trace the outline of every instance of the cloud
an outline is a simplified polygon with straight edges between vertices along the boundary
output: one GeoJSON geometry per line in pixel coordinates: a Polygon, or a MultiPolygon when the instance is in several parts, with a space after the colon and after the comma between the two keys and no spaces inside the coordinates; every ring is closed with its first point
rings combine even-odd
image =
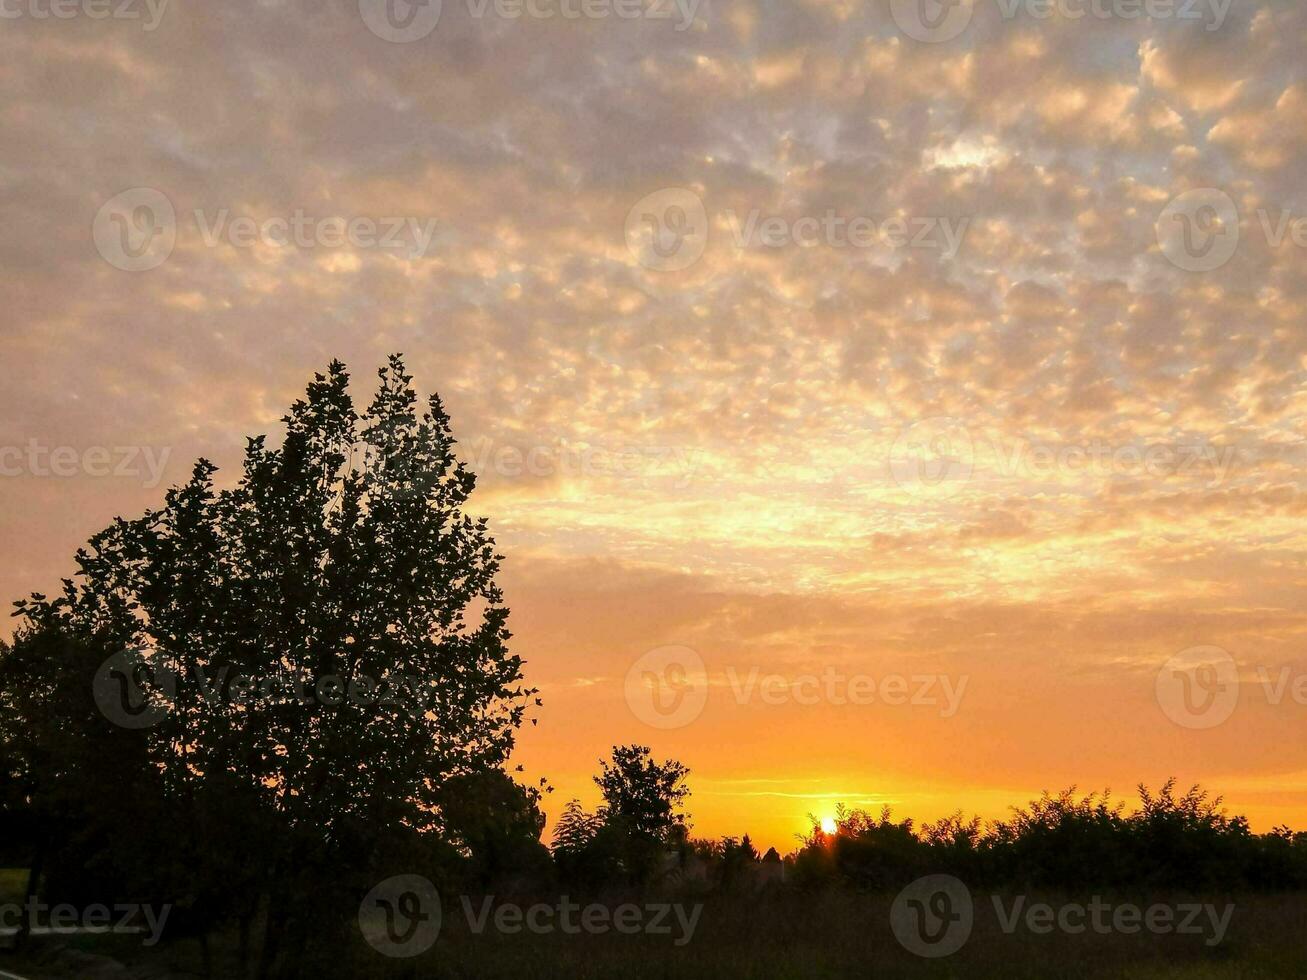
{"type": "MultiPolygon", "coordinates": [[[[169,482],[202,455],[234,474],[245,435],[268,431],[314,371],[340,356],[359,379],[359,399],[386,352],[403,350],[420,386],[444,396],[464,452],[482,474],[478,498],[506,553],[517,637],[541,682],[566,706],[532,751],[579,780],[609,720],[623,658],[669,641],[698,644],[721,664],[943,664],[972,673],[977,712],[948,727],[844,716],[725,714],[706,726],[734,724],[797,772],[830,726],[863,740],[835,785],[853,786],[929,764],[962,786],[984,769],[993,787],[1057,782],[1041,728],[1098,696],[1149,709],[1146,665],[1194,642],[1229,643],[1248,659],[1282,657],[1301,636],[1302,469],[1307,343],[1301,247],[1268,241],[1257,215],[1303,217],[1307,82],[1299,62],[1307,14],[1295,5],[1237,4],[1219,30],[1167,20],[1003,19],[987,4],[957,41],[930,45],[902,36],[882,5],[714,2],[687,31],[663,21],[502,20],[447,2],[437,29],[420,43],[392,44],[370,33],[347,2],[172,5],[154,32],[116,20],[12,21],[1,34],[0,259],[7,375],[0,389],[0,445],[169,447],[169,482]],[[1241,212],[1239,249],[1226,265],[1199,275],[1174,266],[1158,243],[1158,216],[1178,193],[1207,186],[1225,190],[1241,212]],[[176,246],[158,269],[124,273],[97,252],[92,223],[107,200],[138,186],[160,190],[177,210],[176,246]],[[205,234],[221,212],[231,221],[401,219],[435,223],[430,249],[251,243],[205,234]],[[678,272],[650,268],[628,246],[623,230],[637,201],[670,186],[696,194],[706,217],[702,256],[678,272]],[[967,479],[939,490],[898,480],[891,464],[905,431],[943,417],[966,432],[967,479]],[[738,242],[731,229],[751,218],[792,230],[805,218],[845,240],[738,242]],[[934,240],[848,244],[854,219],[877,229],[959,229],[956,255],[934,240]],[[1000,734],[1030,746],[1000,764],[1000,734]],[[1150,470],[1139,454],[1153,446],[1173,454],[1150,470]],[[587,739],[582,757],[566,747],[573,729],[587,739]]],[[[7,597],[54,586],[78,544],[113,518],[157,505],[159,492],[130,479],[22,475],[0,478],[7,597]]],[[[1145,725],[1085,759],[1092,778],[1176,762],[1172,733],[1145,725]]],[[[733,768],[699,733],[700,768],[733,768]]]]}

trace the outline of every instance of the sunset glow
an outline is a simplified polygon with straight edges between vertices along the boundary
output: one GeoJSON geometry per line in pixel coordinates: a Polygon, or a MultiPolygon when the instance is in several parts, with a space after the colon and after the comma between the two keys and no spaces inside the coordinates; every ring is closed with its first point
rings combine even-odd
{"type": "Polygon", "coordinates": [[[1137,782],[1203,782],[1259,829],[1307,825],[1307,530],[1303,492],[1307,416],[1307,280],[1293,222],[1307,214],[1307,77],[1302,70],[1307,4],[1234,4],[1219,33],[1182,21],[1000,18],[1001,4],[982,4],[957,42],[914,41],[890,19],[889,4],[712,2],[679,31],[673,22],[473,21],[458,3],[420,43],[384,40],[337,3],[175,4],[153,29],[85,19],[7,24],[1,32],[0,257],[5,353],[0,418],[1,595],[56,590],[77,548],[116,517],[154,509],[202,456],[232,485],[249,435],[272,433],[314,372],[343,359],[364,402],[388,353],[402,350],[419,391],[441,395],[499,551],[513,650],[542,701],[518,736],[511,762],[555,788],[543,801],[551,827],[569,798],[596,807],[595,764],[617,744],[638,744],[688,765],[693,836],[743,835],[787,853],[840,805],[930,822],[957,812],[1001,819],[1012,805],[1073,784],[1130,798],[1137,782]],[[1189,269],[1175,242],[1239,232],[1238,248],[1219,266],[1189,269]],[[1228,652],[1231,673],[1181,673],[1168,662],[1196,646],[1228,652]],[[164,260],[138,268],[161,246],[157,193],[176,214],[164,260]],[[1234,692],[1228,717],[1190,717],[1234,692]]]}

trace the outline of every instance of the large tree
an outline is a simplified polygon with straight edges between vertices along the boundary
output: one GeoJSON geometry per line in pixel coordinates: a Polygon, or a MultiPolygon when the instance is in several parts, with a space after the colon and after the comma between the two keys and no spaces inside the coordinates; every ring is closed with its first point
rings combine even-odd
{"type": "Polygon", "coordinates": [[[285,415],[286,438],[276,449],[263,436],[249,439],[242,473],[233,487],[217,489],[213,464],[199,460],[188,483],[167,493],[163,508],[132,521],[118,520],[78,553],[79,575],[52,601],[36,595],[19,609],[33,629],[53,629],[94,642],[108,660],[97,678],[98,691],[130,688],[123,709],[160,698],[168,710],[148,715],[151,752],[171,796],[198,814],[254,810],[272,838],[262,841],[271,901],[264,970],[283,944],[291,957],[305,938],[285,915],[329,880],[358,885],[388,835],[442,835],[441,789],[452,778],[500,768],[510,752],[533,691],[522,684],[522,661],[508,650],[507,608],[495,579],[501,558],[484,522],[463,511],[476,479],[457,459],[449,419],[436,395],[421,409],[399,355],[379,372],[380,387],[366,413],[355,412],[344,365],[334,361],[285,415]]]}

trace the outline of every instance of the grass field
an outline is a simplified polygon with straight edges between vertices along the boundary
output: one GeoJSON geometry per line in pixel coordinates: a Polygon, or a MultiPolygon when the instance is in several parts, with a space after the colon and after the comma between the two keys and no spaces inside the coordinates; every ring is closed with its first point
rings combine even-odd
{"type": "MultiPolygon", "coordinates": [[[[1228,930],[1219,943],[1209,944],[1213,935],[1087,934],[1005,932],[988,896],[977,895],[972,933],[960,950],[944,959],[923,959],[901,947],[888,924],[892,896],[871,896],[832,891],[814,895],[785,891],[752,898],[709,897],[690,941],[678,948],[675,935],[563,934],[472,932],[458,903],[447,904],[439,937],[429,951],[411,960],[391,959],[371,949],[356,933],[348,951],[318,960],[311,950],[304,976],[484,978],[723,978],[963,977],[1044,978],[1135,978],[1139,980],[1307,977],[1307,895],[1167,897],[1115,896],[1109,900],[1145,906],[1159,901],[1234,904],[1228,930]]],[[[125,963],[199,975],[199,944],[188,940],[143,950],[128,937],[81,937],[60,940],[89,952],[107,953],[125,963]]],[[[63,976],[40,944],[26,957],[0,959],[0,967],[36,978],[63,976]]],[[[233,955],[234,939],[226,935],[214,941],[216,976],[238,977],[233,955]]],[[[1031,895],[1027,902],[1087,902],[1091,896],[1031,895]]]]}

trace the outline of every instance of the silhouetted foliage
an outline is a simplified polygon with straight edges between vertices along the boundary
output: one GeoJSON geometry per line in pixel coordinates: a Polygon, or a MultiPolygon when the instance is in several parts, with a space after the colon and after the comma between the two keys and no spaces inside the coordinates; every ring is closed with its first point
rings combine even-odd
{"type": "Polygon", "coordinates": [[[523,787],[500,769],[459,775],[447,780],[443,786],[441,808],[447,839],[470,858],[466,873],[468,883],[480,887],[491,887],[518,879],[526,879],[533,882],[548,882],[553,870],[548,849],[539,841],[547,819],[539,807],[541,792],[534,787],[523,787]]]}
{"type": "Polygon", "coordinates": [[[176,932],[201,937],[230,922],[239,931],[242,966],[258,947],[259,975],[321,975],[346,945],[361,895],[381,877],[416,872],[459,890],[529,890],[560,882],[584,890],[675,888],[737,892],[789,880],[801,888],[841,884],[888,893],[923,875],[947,872],[976,887],[1076,890],[1127,888],[1288,890],[1307,888],[1307,835],[1280,828],[1259,836],[1200,788],[1139,788],[1136,810],[1101,793],[1044,795],[988,826],[959,812],[929,825],[839,806],[831,834],[815,819],[796,854],[760,856],[750,837],[690,840],[688,768],[676,759],[657,761],[647,745],[615,746],[594,778],[604,803],[592,814],[573,799],[563,809],[546,850],[541,789],[520,785],[504,768],[534,691],[522,684],[522,661],[508,651],[507,609],[496,581],[500,560],[485,522],[463,513],[476,479],[456,460],[449,420],[436,396],[421,411],[401,359],[392,357],[367,412],[355,413],[344,366],[335,361],[291,408],[280,448],[249,439],[241,475],[227,490],[215,486],[215,466],[199,459],[187,484],[168,490],[162,508],[131,521],[118,519],[76,554],[77,574],[54,599],[38,594],[18,604],[21,622],[12,643],[0,643],[0,833],[4,863],[30,868],[46,902],[172,904],[176,932]],[[109,719],[99,679],[121,684],[119,724],[109,719]]]}
{"type": "MultiPolygon", "coordinates": [[[[444,836],[448,781],[498,770],[509,753],[532,691],[521,684],[521,660],[508,651],[507,611],[495,580],[500,560],[485,524],[462,511],[476,480],[455,457],[449,419],[436,395],[421,412],[399,356],[379,372],[380,388],[366,413],[355,413],[344,366],[334,361],[285,416],[286,440],[275,450],[261,437],[249,439],[242,474],[232,489],[215,489],[213,464],[200,459],[188,484],[168,491],[163,508],[132,521],[118,519],[75,556],[80,573],[54,600],[38,595],[18,605],[27,626],[1,667],[14,704],[6,704],[5,765],[41,813],[101,794],[91,783],[106,766],[125,770],[117,798],[133,806],[162,797],[186,827],[224,830],[243,841],[239,853],[268,905],[262,972],[295,962],[307,943],[310,909],[341,917],[367,883],[379,850],[411,834],[444,836]],[[132,675],[150,696],[165,692],[171,708],[147,731],[115,730],[95,711],[89,681],[105,658],[124,650],[140,651],[132,675]]],[[[230,883],[230,863],[186,854],[195,892],[215,894],[230,883]]],[[[477,837],[481,860],[501,861],[496,832],[473,830],[467,809],[459,833],[477,837]]],[[[52,825],[66,854],[97,820],[52,825]]],[[[137,859],[152,863],[184,849],[163,834],[155,851],[137,859]]]]}
{"type": "Polygon", "coordinates": [[[793,860],[797,879],[808,884],[837,880],[873,889],[895,889],[926,873],[950,873],[971,884],[998,887],[1085,889],[1090,888],[1163,888],[1197,891],[1210,888],[1269,890],[1307,887],[1307,835],[1278,828],[1267,835],[1252,834],[1244,817],[1226,817],[1219,802],[1197,786],[1180,795],[1172,779],[1155,792],[1139,786],[1139,809],[1129,812],[1107,794],[1077,795],[1073,788],[1054,795],[1046,794],[982,831],[980,821],[955,815],[917,831],[910,820],[894,822],[887,807],[877,819],[863,811],[839,809],[835,834],[823,834],[816,821],[793,860]]]}
{"type": "Polygon", "coordinates": [[[679,810],[691,792],[683,783],[690,770],[674,759],[661,764],[652,759],[650,749],[645,746],[614,746],[611,762],[600,759],[601,773],[593,779],[602,792],[610,819],[622,820],[632,833],[668,844],[682,837],[688,816],[679,810]]]}
{"type": "Polygon", "coordinates": [[[677,855],[687,846],[688,816],[680,810],[690,791],[683,783],[690,770],[674,759],[661,763],[654,760],[647,746],[615,746],[610,760],[600,760],[601,771],[594,779],[605,801],[596,813],[587,813],[575,799],[568,802],[555,826],[552,851],[561,876],[567,882],[594,887],[609,884],[646,884],[655,877],[669,858],[677,855]]]}
{"type": "Polygon", "coordinates": [[[593,778],[604,798],[604,825],[597,837],[601,848],[610,847],[620,855],[620,863],[627,876],[635,882],[646,882],[655,874],[667,849],[678,847],[687,839],[688,815],[680,811],[691,790],[683,783],[690,770],[675,759],[660,763],[654,760],[648,746],[614,746],[611,761],[600,760],[601,773],[593,778]]]}
{"type": "Polygon", "coordinates": [[[560,877],[570,885],[592,889],[623,880],[624,873],[621,850],[622,842],[618,833],[608,822],[607,810],[601,809],[595,813],[587,813],[574,798],[566,805],[555,826],[552,844],[552,852],[560,877]]]}

